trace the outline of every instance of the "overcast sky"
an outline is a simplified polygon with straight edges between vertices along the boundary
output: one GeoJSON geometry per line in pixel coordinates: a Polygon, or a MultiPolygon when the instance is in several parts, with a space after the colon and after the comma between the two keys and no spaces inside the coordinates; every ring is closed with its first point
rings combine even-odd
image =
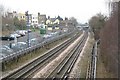
{"type": "Polygon", "coordinates": [[[66,15],[66,17],[72,17],[72,16],[76,18],[77,18],[78,22],[82,23],[87,22],[90,18],[91,17],[96,14],[100,12],[104,14],[107,14],[108,10],[107,9],[106,1],[104,0],[0,0],[0,4],[4,5],[5,8],[8,8],[13,11],[14,10],[18,12],[23,12],[23,13],[28,10],[30,14],[31,13],[36,14],[39,12],[42,14],[46,14],[48,16],[54,17],[60,15],[63,19],[66,15]]]}

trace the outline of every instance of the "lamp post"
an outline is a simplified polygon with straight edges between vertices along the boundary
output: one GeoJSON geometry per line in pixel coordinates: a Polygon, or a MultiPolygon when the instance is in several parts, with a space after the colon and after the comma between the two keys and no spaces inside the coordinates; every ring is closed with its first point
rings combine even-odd
{"type": "Polygon", "coordinates": [[[27,20],[26,21],[27,25],[26,23],[27,29],[28,36],[27,41],[28,48],[30,46],[29,43],[29,31],[28,33],[29,29],[29,15],[27,10],[25,13],[27,20]]]}

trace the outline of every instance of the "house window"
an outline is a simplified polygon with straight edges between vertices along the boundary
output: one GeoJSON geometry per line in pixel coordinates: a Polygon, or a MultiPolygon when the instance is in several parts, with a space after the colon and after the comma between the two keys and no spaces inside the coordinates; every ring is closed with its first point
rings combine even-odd
{"type": "Polygon", "coordinates": [[[34,20],[34,17],[33,18],[34,20]]]}
{"type": "Polygon", "coordinates": [[[34,24],[34,21],[33,22],[34,24]]]}

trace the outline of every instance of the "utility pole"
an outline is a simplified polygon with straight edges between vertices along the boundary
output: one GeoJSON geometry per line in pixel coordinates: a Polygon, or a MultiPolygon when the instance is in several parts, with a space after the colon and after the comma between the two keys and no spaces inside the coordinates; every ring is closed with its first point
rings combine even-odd
{"type": "Polygon", "coordinates": [[[28,47],[30,47],[29,40],[29,31],[28,33],[29,29],[29,15],[27,10],[25,13],[27,20],[26,21],[27,25],[26,23],[27,28],[28,38],[27,39],[27,43],[28,47]]]}

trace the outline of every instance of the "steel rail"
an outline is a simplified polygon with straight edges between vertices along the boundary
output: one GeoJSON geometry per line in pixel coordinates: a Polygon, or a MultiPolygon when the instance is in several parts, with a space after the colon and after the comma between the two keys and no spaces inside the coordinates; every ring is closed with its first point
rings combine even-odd
{"type": "Polygon", "coordinates": [[[53,80],[57,78],[57,79],[60,78],[67,78],[68,76],[68,75],[73,67],[75,63],[78,58],[78,56],[79,56],[82,49],[81,46],[82,48],[85,42],[85,40],[86,36],[82,36],[84,37],[80,40],[79,44],[74,47],[75,48],[71,50],[68,56],[67,54],[64,59],[63,58],[63,62],[62,60],[53,71],[53,72],[48,75],[47,78],[52,78],[53,80]],[[68,65],[67,67],[65,66],[68,65]],[[83,42],[84,42],[84,43],[83,43],[83,42]]]}
{"type": "MultiPolygon", "coordinates": [[[[68,45],[68,42],[69,44],[71,40],[72,40],[73,41],[75,37],[75,36],[72,38],[70,38],[72,39],[66,42],[64,43],[60,46],[59,46],[56,48],[52,50],[48,53],[46,53],[46,54],[35,60],[22,68],[8,76],[2,79],[6,79],[15,78],[17,79],[20,78],[25,74],[34,68],[41,63],[45,62],[43,61],[46,60],[54,54],[56,53],[61,49],[67,45],[68,45]],[[50,55],[48,56],[47,54],[48,54],[50,55]],[[42,58],[43,58],[43,59],[42,60],[42,58]]],[[[76,36],[76,38],[77,38],[77,37],[76,36]]]]}
{"type": "Polygon", "coordinates": [[[43,63],[39,65],[38,64],[38,68],[37,66],[34,70],[34,68],[32,69],[31,70],[29,74],[28,75],[28,72],[26,76],[21,76],[25,78],[26,78],[30,77],[31,73],[32,75],[34,71],[35,72],[40,69],[42,69],[40,68],[46,65],[45,63],[48,63],[56,57],[64,50],[66,49],[73,40],[77,38],[77,35],[74,35],[72,39],[68,41],[63,45],[61,46],[64,46],[58,49],[56,49],[56,53],[55,54],[51,53],[50,52],[50,57],[46,57],[45,60],[47,61],[42,60],[43,63]],[[49,58],[50,58],[50,59],[49,60],[49,58]]]}

